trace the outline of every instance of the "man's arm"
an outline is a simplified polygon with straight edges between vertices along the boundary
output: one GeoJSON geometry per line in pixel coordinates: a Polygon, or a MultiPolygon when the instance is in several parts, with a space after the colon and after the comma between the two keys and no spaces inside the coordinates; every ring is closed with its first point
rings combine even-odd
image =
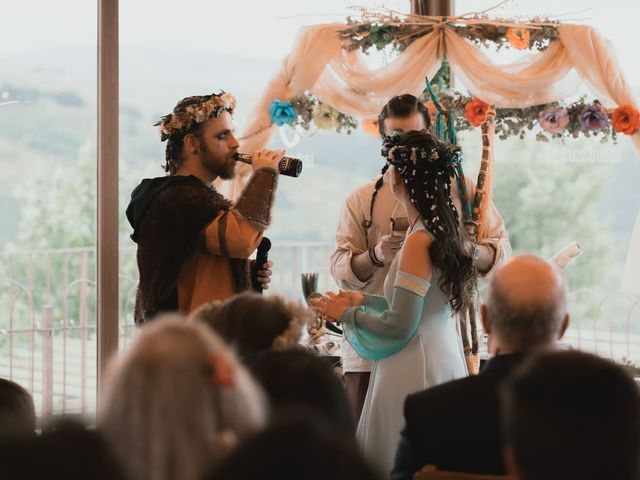
{"type": "MultiPolygon", "coordinates": [[[[511,257],[512,250],[510,245],[508,233],[506,230],[504,221],[492,200],[489,206],[487,218],[487,225],[486,229],[487,235],[478,245],[478,257],[476,261],[476,265],[481,275],[487,275],[493,268],[502,264],[511,257]]],[[[464,177],[471,202],[475,193],[475,183],[468,177],[464,177]]]]}
{"type": "Polygon", "coordinates": [[[350,264],[353,274],[361,281],[365,282],[371,279],[375,271],[380,266],[373,263],[372,253],[368,250],[356,255],[352,255],[350,264]]]}
{"type": "Polygon", "coordinates": [[[345,201],[342,207],[336,232],[336,239],[337,247],[330,259],[330,270],[333,277],[340,287],[346,289],[362,290],[368,285],[376,268],[373,264],[368,251],[366,232],[362,224],[364,220],[359,212],[357,195],[353,191],[345,201]]]}
{"type": "Polygon", "coordinates": [[[254,172],[232,210],[219,212],[215,218],[205,229],[206,248],[210,253],[231,258],[237,258],[246,259],[254,252],[262,238],[263,231],[267,228],[271,220],[271,210],[277,185],[277,172],[271,168],[260,168],[254,172]]]}
{"type": "Polygon", "coordinates": [[[367,239],[367,231],[364,227],[363,211],[359,203],[357,191],[353,191],[343,205],[336,233],[337,248],[331,258],[330,266],[332,275],[341,288],[359,290],[363,290],[371,281],[373,276],[377,269],[389,264],[393,259],[402,246],[405,236],[382,235],[374,247],[370,248],[367,239]]]}

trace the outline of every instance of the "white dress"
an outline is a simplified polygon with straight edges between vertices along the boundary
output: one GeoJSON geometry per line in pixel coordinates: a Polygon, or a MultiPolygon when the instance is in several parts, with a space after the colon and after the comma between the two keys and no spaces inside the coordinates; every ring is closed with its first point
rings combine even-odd
{"type": "MultiPolygon", "coordinates": [[[[447,297],[438,286],[440,271],[433,268],[431,284],[421,279],[413,278],[424,283],[427,289],[419,319],[406,319],[410,322],[417,322],[417,329],[406,345],[398,352],[374,362],[369,386],[357,431],[357,438],[365,456],[384,476],[388,477],[393,467],[396,450],[400,436],[400,432],[404,425],[403,412],[404,401],[407,395],[450,380],[466,376],[467,372],[461,340],[456,329],[447,297]]],[[[408,276],[404,272],[397,276],[398,260],[401,255],[397,255],[391,267],[385,283],[384,291],[387,304],[391,306],[396,284],[396,277],[408,276]]],[[[366,322],[357,327],[352,324],[351,329],[366,328],[366,322]]]]}

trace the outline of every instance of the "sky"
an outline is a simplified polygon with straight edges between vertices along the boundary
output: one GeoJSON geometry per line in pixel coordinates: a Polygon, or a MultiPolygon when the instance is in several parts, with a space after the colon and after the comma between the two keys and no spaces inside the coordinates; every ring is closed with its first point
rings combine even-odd
{"type": "MultiPolygon", "coordinates": [[[[169,111],[177,99],[193,93],[204,93],[227,86],[242,99],[237,120],[249,115],[249,110],[280,61],[288,52],[301,26],[335,21],[343,22],[348,14],[357,16],[357,10],[347,8],[353,5],[381,6],[384,2],[364,0],[120,0],[121,91],[120,99],[123,106],[153,106],[153,111],[142,112],[152,118],[169,111]],[[215,63],[221,58],[230,65],[229,56],[238,57],[232,71],[226,72],[215,63]]],[[[12,78],[36,85],[41,91],[58,91],[60,84],[73,91],[85,88],[84,98],[95,99],[97,0],[0,0],[0,85],[12,78]],[[43,59],[47,59],[58,70],[38,70],[43,59]],[[71,68],[79,69],[91,78],[78,81],[78,73],[71,68]]],[[[637,24],[640,17],[640,0],[511,0],[490,13],[494,16],[507,17],[547,16],[594,26],[615,45],[622,69],[636,92],[640,91],[640,68],[637,24]]],[[[456,15],[482,10],[498,4],[500,0],[456,0],[456,15]]],[[[383,5],[399,11],[409,10],[410,0],[388,0],[383,5]]],[[[149,128],[149,134],[156,140],[156,130],[149,128]]]]}
{"type": "MultiPolygon", "coordinates": [[[[344,0],[235,0],[120,0],[120,36],[122,49],[130,46],[229,52],[241,56],[279,59],[286,54],[300,25],[343,20],[353,5],[384,6],[397,10],[409,10],[409,0],[370,1],[344,0]]],[[[86,0],[22,0],[18,2],[4,0],[0,6],[0,56],[64,46],[95,45],[97,2],[86,0]]],[[[505,16],[546,14],[593,25],[614,41],[622,63],[630,77],[640,78],[640,62],[636,62],[637,52],[637,20],[640,15],[640,1],[635,0],[527,0],[511,0],[491,13],[505,16]]],[[[457,14],[485,9],[497,4],[499,0],[456,0],[457,14]]]]}
{"type": "MultiPolygon", "coordinates": [[[[591,25],[613,42],[622,68],[631,84],[640,86],[640,65],[638,51],[638,17],[640,17],[640,0],[512,0],[495,10],[489,11],[490,15],[510,18],[514,18],[519,16],[530,17],[539,15],[553,17],[567,23],[577,23],[591,25]]],[[[456,13],[459,14],[487,9],[498,4],[499,0],[456,0],[456,13]]]]}
{"type": "MultiPolygon", "coordinates": [[[[357,16],[356,0],[147,0],[120,0],[120,46],[122,99],[140,98],[141,102],[167,108],[159,99],[180,97],[184,91],[207,91],[213,85],[232,85],[234,90],[251,92],[242,104],[254,102],[259,94],[255,85],[264,85],[277,69],[280,61],[289,51],[300,27],[311,24],[344,21],[347,15],[357,16]],[[173,91],[159,86],[163,83],[173,85],[173,91]],[[216,61],[225,63],[219,69],[216,61]]],[[[1,0],[0,12],[0,84],[9,77],[47,90],[47,80],[78,91],[84,88],[83,95],[89,99],[95,96],[94,80],[96,73],[95,56],[97,24],[97,0],[23,0],[17,1],[1,0]],[[52,77],[34,75],[34,71],[43,70],[45,65],[52,77]],[[3,75],[2,59],[12,70],[3,75]],[[77,80],[85,75],[84,83],[77,80]]],[[[640,0],[508,0],[489,12],[492,16],[512,18],[540,15],[592,25],[613,42],[623,72],[634,90],[640,92],[640,64],[638,60],[637,19],[640,15],[640,0]]],[[[456,15],[494,8],[501,0],[456,0],[456,15]]],[[[359,1],[360,6],[408,11],[411,0],[359,1]]],[[[497,58],[508,61],[521,53],[505,50],[497,58]]],[[[51,83],[50,89],[56,90],[60,87],[51,83]]]]}
{"type": "MultiPolygon", "coordinates": [[[[358,2],[351,0],[324,0],[320,2],[308,0],[223,0],[120,0],[120,36],[121,46],[153,47],[164,46],[175,49],[222,50],[244,56],[260,56],[280,58],[286,53],[300,25],[344,20],[351,6],[358,2]]],[[[0,31],[0,56],[37,49],[61,46],[74,46],[95,41],[96,29],[97,3],[87,0],[22,0],[18,2],[3,1],[0,11],[1,26],[0,31]]],[[[390,0],[383,5],[408,11],[409,1],[390,0]]],[[[361,5],[381,5],[381,2],[365,1],[361,5]]]]}
{"type": "MultiPolygon", "coordinates": [[[[279,60],[287,54],[298,30],[302,25],[344,20],[346,15],[356,13],[352,5],[387,7],[395,10],[408,11],[410,0],[369,1],[343,0],[235,0],[181,0],[120,0],[120,48],[135,47],[153,49],[182,50],[229,54],[241,57],[279,60]]],[[[13,2],[4,0],[0,7],[0,57],[71,47],[95,47],[98,2],[86,0],[24,0],[13,2]]],[[[634,0],[520,0],[510,0],[490,14],[509,17],[518,16],[545,15],[555,16],[564,20],[593,25],[614,43],[623,69],[632,84],[640,85],[640,64],[637,60],[637,20],[640,15],[640,0],[634,0]]],[[[456,0],[456,14],[482,10],[498,4],[499,0],[456,0]]]]}

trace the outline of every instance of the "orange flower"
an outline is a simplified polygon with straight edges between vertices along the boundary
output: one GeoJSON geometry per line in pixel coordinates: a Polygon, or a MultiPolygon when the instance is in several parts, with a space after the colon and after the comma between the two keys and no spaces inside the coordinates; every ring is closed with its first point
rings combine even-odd
{"type": "Polygon", "coordinates": [[[506,33],[506,37],[510,45],[516,49],[521,50],[525,49],[529,47],[530,37],[530,33],[528,29],[524,28],[508,28],[506,33]]]}
{"type": "Polygon", "coordinates": [[[362,120],[362,128],[365,133],[377,139],[380,138],[379,129],[379,123],[377,119],[375,120],[362,120]]]}
{"type": "Polygon", "coordinates": [[[213,370],[213,380],[216,385],[227,387],[233,387],[235,384],[235,377],[231,366],[226,358],[222,354],[216,353],[209,354],[209,362],[213,370]]]}
{"type": "Polygon", "coordinates": [[[434,102],[430,100],[424,104],[428,111],[430,116],[431,124],[434,124],[435,121],[436,109],[434,102]]]}
{"type": "Polygon", "coordinates": [[[472,100],[465,105],[465,119],[471,124],[475,127],[480,126],[485,120],[487,112],[489,105],[475,96],[472,100]]]}
{"type": "Polygon", "coordinates": [[[640,127],[640,112],[630,104],[626,104],[619,107],[612,112],[611,118],[613,127],[616,132],[622,132],[627,135],[633,135],[640,127]]]}

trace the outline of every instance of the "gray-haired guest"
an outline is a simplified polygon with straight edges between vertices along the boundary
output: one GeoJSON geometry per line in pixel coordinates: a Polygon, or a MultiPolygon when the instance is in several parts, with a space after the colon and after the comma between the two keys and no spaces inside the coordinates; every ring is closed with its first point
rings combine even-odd
{"type": "Polygon", "coordinates": [[[413,478],[413,474],[426,464],[436,465],[438,469],[460,472],[491,474],[505,474],[502,452],[503,442],[501,431],[499,394],[500,387],[511,372],[533,353],[543,350],[554,349],[568,326],[569,320],[566,299],[566,286],[560,271],[544,259],[530,255],[522,255],[513,258],[494,272],[489,281],[486,301],[480,310],[485,332],[489,334],[489,349],[493,356],[478,375],[446,383],[409,396],[404,405],[405,425],[398,447],[392,478],[396,480],[413,478]],[[475,443],[472,438],[482,438],[475,443]]]}
{"type": "Polygon", "coordinates": [[[234,447],[237,441],[252,433],[264,424],[266,417],[265,396],[253,379],[222,340],[205,325],[187,321],[179,315],[169,315],[144,326],[135,342],[125,354],[112,365],[106,382],[99,427],[118,460],[122,463],[131,480],[198,480],[209,468],[234,447]]]}

